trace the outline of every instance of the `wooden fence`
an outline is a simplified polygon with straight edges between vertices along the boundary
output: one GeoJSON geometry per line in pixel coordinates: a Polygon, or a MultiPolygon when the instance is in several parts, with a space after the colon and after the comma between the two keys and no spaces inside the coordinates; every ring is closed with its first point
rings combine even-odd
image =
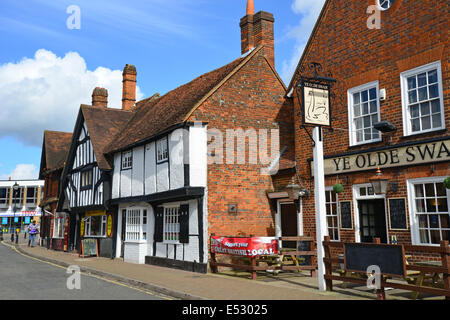
{"type": "MultiPolygon", "coordinates": [[[[416,298],[420,292],[427,293],[439,296],[445,296],[448,301],[450,298],[450,250],[448,241],[441,241],[440,246],[427,246],[403,245],[406,254],[403,258],[408,262],[406,265],[407,275],[403,280],[407,283],[392,282],[388,276],[381,277],[381,282],[380,289],[377,290],[377,298],[380,300],[385,300],[385,293],[384,289],[387,287],[413,291],[413,298],[416,298]],[[438,263],[426,265],[422,262],[416,260],[413,256],[431,255],[437,256],[438,263]],[[431,283],[428,282],[424,280],[431,280],[431,283]],[[442,283],[440,281],[442,274],[442,283]]],[[[344,259],[332,254],[333,249],[344,249],[344,242],[331,242],[329,237],[325,237],[325,241],[323,242],[324,250],[325,278],[327,291],[333,291],[333,280],[338,281],[358,283],[366,285],[368,280],[360,276],[364,274],[352,276],[340,268],[333,268],[333,265],[344,264],[344,259]],[[339,275],[333,275],[333,271],[341,271],[339,275]]],[[[380,239],[376,238],[374,242],[380,244],[380,239]]]]}
{"type": "Polygon", "coordinates": [[[279,247],[279,253],[275,255],[250,257],[236,256],[231,256],[242,263],[225,263],[217,261],[217,253],[212,252],[210,247],[210,266],[213,273],[218,273],[218,267],[227,267],[235,269],[249,271],[251,274],[251,279],[255,280],[257,276],[257,271],[296,271],[307,270],[311,271],[311,276],[315,276],[316,264],[314,263],[314,259],[316,252],[314,238],[310,237],[280,237],[279,240],[284,241],[309,242],[311,248],[307,251],[299,251],[294,248],[285,248],[279,247]],[[307,265],[299,263],[299,257],[310,257],[309,262],[307,265]],[[250,259],[250,264],[246,263],[247,260],[250,259]]]}

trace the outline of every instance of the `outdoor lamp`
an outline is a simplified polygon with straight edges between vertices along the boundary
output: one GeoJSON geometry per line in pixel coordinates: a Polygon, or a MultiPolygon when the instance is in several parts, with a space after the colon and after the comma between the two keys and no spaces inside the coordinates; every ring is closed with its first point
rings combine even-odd
{"type": "Polygon", "coordinates": [[[386,178],[383,178],[383,174],[378,166],[375,176],[373,176],[370,180],[373,189],[375,194],[386,194],[388,182],[390,180],[386,178]]]}
{"type": "Polygon", "coordinates": [[[298,200],[298,199],[300,195],[300,191],[301,189],[299,185],[297,184],[292,183],[287,186],[286,187],[289,199],[293,201],[298,200]]]}

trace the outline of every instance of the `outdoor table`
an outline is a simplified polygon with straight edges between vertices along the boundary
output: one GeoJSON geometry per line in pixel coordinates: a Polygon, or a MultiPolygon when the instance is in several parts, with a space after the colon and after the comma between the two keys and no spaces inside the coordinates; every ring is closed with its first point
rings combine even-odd
{"type": "MultiPolygon", "coordinates": [[[[440,288],[444,286],[439,283],[440,278],[439,273],[434,272],[432,273],[428,273],[424,271],[418,271],[408,275],[406,279],[407,283],[420,286],[424,286],[425,279],[431,279],[432,281],[431,286],[440,288]]],[[[422,266],[442,266],[441,261],[428,261],[424,262],[415,262],[414,264],[422,266]]],[[[419,292],[412,292],[412,298],[417,299],[419,295],[419,292]]]]}

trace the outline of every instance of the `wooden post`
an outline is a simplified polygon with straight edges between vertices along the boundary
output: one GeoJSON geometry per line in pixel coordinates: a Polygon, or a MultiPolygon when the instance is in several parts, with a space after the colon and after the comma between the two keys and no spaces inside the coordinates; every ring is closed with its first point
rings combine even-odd
{"type": "MultiPolygon", "coordinates": [[[[450,291],[450,255],[448,251],[449,249],[449,241],[445,240],[444,242],[444,240],[440,242],[442,250],[441,256],[442,264],[442,266],[447,269],[446,274],[443,275],[444,288],[446,291],[450,291]]],[[[446,300],[450,300],[450,296],[446,296],[445,298],[446,300]]]]}
{"type": "Polygon", "coordinates": [[[215,236],[215,233],[211,233],[210,240],[210,251],[211,261],[213,262],[213,266],[212,264],[211,269],[212,273],[218,273],[218,268],[215,264],[217,263],[216,258],[216,254],[211,252],[211,237],[215,236]]]}
{"type": "MultiPolygon", "coordinates": [[[[377,289],[377,300],[386,300],[385,292],[384,287],[379,288],[381,289],[377,289]]],[[[377,237],[376,237],[374,238],[373,239],[373,243],[377,244],[381,244],[381,239],[377,237]]],[[[380,277],[382,276],[381,274],[380,277]]]]}
{"type": "MultiPolygon", "coordinates": [[[[311,240],[310,250],[312,251],[316,251],[317,253],[316,249],[315,242],[314,240],[311,240]]],[[[314,269],[312,269],[311,272],[311,277],[315,277],[317,276],[316,274],[316,270],[314,269]]],[[[310,256],[310,261],[312,266],[313,266],[315,261],[314,256],[310,256]]]]}
{"type": "MultiPolygon", "coordinates": [[[[330,247],[328,244],[329,241],[330,243],[330,236],[325,236],[324,241],[326,244],[321,243],[324,247],[324,257],[328,259],[332,258],[331,257],[331,252],[330,247]]],[[[325,262],[325,275],[332,275],[332,263],[330,262],[325,262]]],[[[332,280],[330,279],[325,279],[326,289],[328,291],[332,291],[333,289],[332,280]]]]}

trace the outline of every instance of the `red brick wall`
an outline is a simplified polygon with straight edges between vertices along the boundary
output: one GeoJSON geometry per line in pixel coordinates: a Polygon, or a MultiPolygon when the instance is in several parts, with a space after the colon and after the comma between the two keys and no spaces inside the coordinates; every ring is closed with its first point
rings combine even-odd
{"type": "MultiPolygon", "coordinates": [[[[209,122],[208,128],[220,129],[224,136],[224,150],[226,145],[225,133],[227,129],[236,129],[241,128],[245,130],[252,128],[258,132],[259,129],[280,129],[280,135],[293,131],[286,128],[292,128],[292,106],[284,100],[285,89],[276,77],[263,55],[262,50],[253,56],[249,62],[235,74],[218,90],[194,112],[189,121],[199,120],[209,122]]],[[[219,235],[238,236],[247,236],[251,234],[258,236],[274,236],[274,212],[266,195],[266,191],[273,191],[272,177],[260,174],[261,165],[248,165],[248,146],[250,142],[246,141],[247,159],[246,164],[226,164],[226,152],[224,152],[224,164],[212,164],[208,166],[208,232],[219,235]],[[239,205],[237,214],[229,214],[227,205],[235,203],[239,205]]],[[[282,138],[280,149],[288,141],[282,138]]],[[[292,141],[290,141],[290,151],[293,155],[292,141]]],[[[270,133],[269,138],[268,150],[270,150],[270,133]]]]}
{"type": "MultiPolygon", "coordinates": [[[[375,4],[375,0],[360,1],[331,0],[328,7],[306,54],[302,65],[297,71],[303,70],[303,75],[310,76],[309,63],[314,61],[322,64],[324,73],[330,72],[338,81],[332,90],[337,98],[332,106],[334,131],[324,130],[324,156],[332,155],[385,146],[385,142],[376,143],[354,147],[349,147],[347,89],[378,80],[380,89],[385,88],[388,96],[385,101],[380,102],[381,120],[388,120],[397,127],[390,144],[397,144],[449,135],[450,121],[450,111],[449,100],[450,96],[448,36],[448,26],[450,3],[447,1],[433,0],[420,1],[416,0],[397,0],[393,8],[381,13],[381,29],[368,29],[366,23],[369,16],[366,12],[368,5],[375,4]],[[400,72],[441,60],[446,130],[412,137],[403,137],[403,129],[400,72]]],[[[450,175],[450,163],[446,162],[441,164],[403,167],[396,169],[383,169],[383,174],[398,182],[398,192],[385,197],[406,197],[406,180],[414,178],[450,175]]],[[[299,128],[301,124],[301,108],[294,93],[295,115],[295,136],[296,158],[301,178],[308,183],[311,179],[307,159],[312,158],[312,148],[310,139],[304,130],[299,128]]],[[[352,184],[369,183],[369,178],[375,171],[367,171],[359,173],[340,175],[340,181],[344,186],[344,192],[339,195],[339,200],[352,200],[352,184]],[[348,183],[344,180],[348,175],[348,183]]],[[[314,189],[310,198],[304,202],[304,217],[305,235],[315,235],[314,200],[314,189]]],[[[390,231],[388,236],[397,234],[400,243],[411,242],[410,229],[404,232],[390,231]]],[[[354,241],[355,230],[345,231],[341,230],[341,238],[346,241],[354,241]]],[[[339,178],[335,175],[326,177],[326,186],[333,186],[339,178]]]]}

